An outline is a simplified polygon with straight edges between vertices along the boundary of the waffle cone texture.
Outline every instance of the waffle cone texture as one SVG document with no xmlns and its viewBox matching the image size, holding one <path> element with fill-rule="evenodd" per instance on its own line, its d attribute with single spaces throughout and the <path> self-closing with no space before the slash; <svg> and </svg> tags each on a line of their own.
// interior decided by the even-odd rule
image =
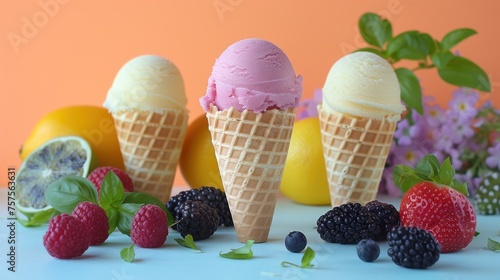
<svg viewBox="0 0 500 280">
<path fill-rule="evenodd" d="M 274 109 L 263 113 L 257 114 L 247 110 L 240 112 L 232 108 L 220 111 L 213 105 L 207 115 L 208 123 L 224 188 L 228 201 L 238 239 L 241 243 L 251 239 L 257 242 L 267 242 L 278 196 L 295 117 L 295 109 L 281 110 Z"/>
<path fill-rule="evenodd" d="M 124 161 L 125 168 L 132 180 L 136 191 L 147 193 L 154 196 L 164 202 L 169 200 L 177 165 L 179 160 L 187 127 L 188 115 L 186 110 L 167 110 L 163 113 L 134 111 L 129 112 L 113 113 L 114 120 L 120 147 Z"/>
<path fill-rule="evenodd" d="M 379 185 L 392 142 L 394 132 L 397 124 L 397 120 L 391 119 L 381 119 L 359 118 L 338 113 L 326 113 L 319 104 L 318 108 L 324 157 L 332 207 L 351 202 L 364 204 L 376 199 Z"/>
</svg>

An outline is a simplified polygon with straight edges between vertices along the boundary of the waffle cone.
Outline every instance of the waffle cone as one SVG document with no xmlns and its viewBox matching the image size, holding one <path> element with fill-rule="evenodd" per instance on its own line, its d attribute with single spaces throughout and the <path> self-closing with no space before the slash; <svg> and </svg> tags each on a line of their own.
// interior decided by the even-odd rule
<svg viewBox="0 0 500 280">
<path fill-rule="evenodd" d="M 295 109 L 283 111 L 275 109 L 263 113 L 257 114 L 247 110 L 240 112 L 232 108 L 220 111 L 213 105 L 207 115 L 210 131 L 222 180 L 239 242 L 250 240 L 257 242 L 264 242 L 268 241 L 268 236 L 273 217 L 289 146 L 295 115 Z"/>
<path fill-rule="evenodd" d="M 365 204 L 375 199 L 377 194 L 379 185 L 392 142 L 394 132 L 397 124 L 397 120 L 389 119 L 358 118 L 338 113 L 326 113 L 320 105 L 318 108 L 323 150 L 332 207 L 351 202 Z"/>
<path fill-rule="evenodd" d="M 136 191 L 147 193 L 154 196 L 164 202 L 169 200 L 177 165 L 181 152 L 183 142 L 187 127 L 188 113 L 184 110 L 168 110 L 164 113 L 131 111 L 118 113 L 113 114 L 120 147 L 124 161 L 125 168 L 132 180 Z"/>
</svg>

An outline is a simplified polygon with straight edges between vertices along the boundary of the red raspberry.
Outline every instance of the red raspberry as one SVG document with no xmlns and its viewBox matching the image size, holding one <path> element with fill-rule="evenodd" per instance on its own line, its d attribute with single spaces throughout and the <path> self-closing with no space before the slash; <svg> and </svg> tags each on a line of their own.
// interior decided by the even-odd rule
<svg viewBox="0 0 500 280">
<path fill-rule="evenodd" d="M 90 245 L 95 245 L 102 244 L 108 238 L 109 224 L 107 216 L 105 211 L 99 206 L 91 202 L 82 202 L 77 205 L 72 214 L 76 218 L 85 223 L 89 231 L 90 239 Z"/>
<path fill-rule="evenodd" d="M 157 205 L 148 204 L 141 207 L 134 216 L 132 223 L 130 235 L 134 244 L 144 248 L 154 248 L 161 247 L 165 243 L 168 233 L 168 223 L 166 213 Z"/>
<path fill-rule="evenodd" d="M 47 232 L 43 235 L 43 245 L 51 256 L 62 259 L 68 259 L 80 256 L 88 249 L 90 241 L 87 227 L 83 222 L 74 217 L 67 214 L 61 214 L 54 217 L 50 220 Z"/>
<path fill-rule="evenodd" d="M 96 188 L 98 193 L 100 192 L 101 185 L 104 178 L 110 170 L 111 171 L 112 171 L 118 176 L 122 183 L 125 191 L 132 192 L 134 191 L 134 189 L 132 181 L 128 174 L 126 173 L 122 170 L 118 168 L 109 166 L 105 166 L 107 167 L 99 167 L 95 169 L 89 174 L 87 178 L 94 184 Z"/>
</svg>

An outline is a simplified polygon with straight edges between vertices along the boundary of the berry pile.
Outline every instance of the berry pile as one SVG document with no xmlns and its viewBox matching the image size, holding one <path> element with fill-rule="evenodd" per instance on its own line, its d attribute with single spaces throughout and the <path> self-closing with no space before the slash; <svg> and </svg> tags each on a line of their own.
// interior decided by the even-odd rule
<svg viewBox="0 0 500 280">
<path fill-rule="evenodd" d="M 194 189 L 183 191 L 176 195 L 171 197 L 166 206 L 169 211 L 173 217 L 176 217 L 182 204 L 188 200 L 195 201 L 200 201 L 216 210 L 219 217 L 219 226 L 233 226 L 232 218 L 225 193 L 215 187 L 203 186 L 198 189 Z M 176 229 L 176 225 L 172 228 Z M 175 219 L 176 223 L 179 220 Z"/>
<path fill-rule="evenodd" d="M 399 214 L 393 205 L 376 201 L 373 201 L 364 206 L 358 203 L 349 203 L 334 207 L 317 220 L 317 231 L 322 239 L 328 242 L 346 244 L 355 244 L 364 239 L 373 239 L 382 240 L 385 238 L 387 230 L 389 230 L 393 227 L 399 225 Z"/>
</svg>

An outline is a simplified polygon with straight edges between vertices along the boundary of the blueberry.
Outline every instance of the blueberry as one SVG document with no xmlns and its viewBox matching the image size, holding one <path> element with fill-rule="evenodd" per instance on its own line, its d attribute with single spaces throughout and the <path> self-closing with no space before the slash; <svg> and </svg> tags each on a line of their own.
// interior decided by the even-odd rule
<svg viewBox="0 0 500 280">
<path fill-rule="evenodd" d="M 302 251 L 306 246 L 307 245 L 307 241 L 306 237 L 302 232 L 296 231 L 292 231 L 286 236 L 285 241 L 285 247 L 291 252 L 298 253 Z"/>
<path fill-rule="evenodd" d="M 363 239 L 357 243 L 356 249 L 358 256 L 360 259 L 366 262 L 372 262 L 376 260 L 379 257 L 380 253 L 380 248 L 378 244 L 373 240 L 369 239 Z"/>
</svg>

